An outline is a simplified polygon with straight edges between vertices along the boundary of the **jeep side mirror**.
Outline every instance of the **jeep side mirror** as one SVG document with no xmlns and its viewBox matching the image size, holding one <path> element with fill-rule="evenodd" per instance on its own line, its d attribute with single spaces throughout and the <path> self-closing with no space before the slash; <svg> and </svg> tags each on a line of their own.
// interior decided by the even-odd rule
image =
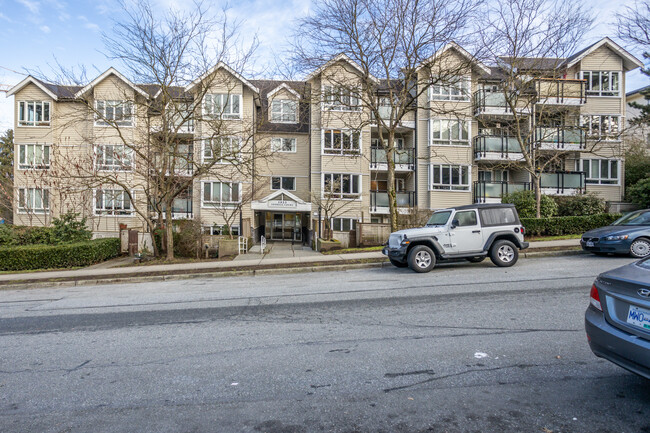
<svg viewBox="0 0 650 433">
<path fill-rule="evenodd" d="M 451 227 L 452 229 L 457 227 L 458 225 L 459 227 L 459 220 L 457 219 L 453 219 L 452 222 Z"/>
</svg>

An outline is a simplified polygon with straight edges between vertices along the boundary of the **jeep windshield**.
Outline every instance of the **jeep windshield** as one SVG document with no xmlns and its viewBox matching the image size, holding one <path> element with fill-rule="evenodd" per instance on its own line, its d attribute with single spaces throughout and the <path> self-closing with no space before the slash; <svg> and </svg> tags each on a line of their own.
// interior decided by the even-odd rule
<svg viewBox="0 0 650 433">
<path fill-rule="evenodd" d="M 431 216 L 426 225 L 427 227 L 430 226 L 445 225 L 447 222 L 451 214 L 451 211 L 439 211 L 441 212 L 436 212 Z"/>
<path fill-rule="evenodd" d="M 645 226 L 650 225 L 650 211 L 636 211 L 627 214 L 615 221 L 610 225 L 617 226 L 625 226 L 640 225 Z"/>
</svg>

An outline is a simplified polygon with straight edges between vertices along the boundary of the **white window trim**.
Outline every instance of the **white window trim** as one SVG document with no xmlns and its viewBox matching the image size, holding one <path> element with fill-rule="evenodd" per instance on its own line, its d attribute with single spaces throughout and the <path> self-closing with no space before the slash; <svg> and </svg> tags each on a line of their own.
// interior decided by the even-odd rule
<svg viewBox="0 0 650 433">
<path fill-rule="evenodd" d="M 128 128 L 132 128 L 136 126 L 135 105 L 131 102 L 133 101 L 123 100 L 97 99 L 94 102 L 95 111 L 94 116 L 94 127 L 109 127 Z M 109 121 L 115 124 L 114 125 L 105 120 L 106 113 L 105 110 L 107 101 L 116 102 L 120 102 L 124 104 L 131 104 L 131 125 L 123 125 L 119 124 L 114 120 Z M 99 101 L 104 101 L 104 112 L 101 117 L 98 117 L 98 111 L 97 105 Z M 123 120 L 119 122 L 123 122 Z"/>
<path fill-rule="evenodd" d="M 587 126 L 587 130 L 585 132 L 585 139 L 595 141 L 615 142 L 619 142 L 622 140 L 622 136 L 623 130 L 622 131 L 623 117 L 621 114 L 589 114 L 585 113 L 580 115 L 581 126 Z M 597 116 L 601 117 L 606 116 L 616 118 L 618 119 L 618 138 L 602 138 L 599 133 L 599 137 L 595 137 L 590 134 L 590 127 L 591 121 L 587 124 L 584 122 L 585 118 L 589 118 Z"/>
<path fill-rule="evenodd" d="M 135 154 L 134 149 L 130 147 L 122 144 L 111 144 L 107 143 L 105 144 L 98 144 L 94 146 L 94 166 L 96 171 L 101 172 L 122 172 L 127 173 L 135 171 Z M 120 146 L 126 149 L 131 152 L 131 162 L 130 166 L 122 166 L 129 168 L 120 169 L 119 166 L 110 166 L 116 168 L 100 168 L 98 162 L 99 148 L 104 146 Z"/>
<path fill-rule="evenodd" d="M 294 137 L 272 137 L 271 140 L 271 149 L 273 153 L 296 153 L 297 151 L 297 139 Z M 280 146 L 280 150 L 274 150 L 273 145 L 273 140 L 292 140 L 293 142 L 292 150 L 286 151 L 288 150 L 282 150 L 282 145 Z"/>
<path fill-rule="evenodd" d="M 336 200 L 349 201 L 361 201 L 363 194 L 363 175 L 360 173 L 352 173 L 330 172 L 321 172 L 321 199 L 326 199 L 325 192 L 325 176 L 330 174 L 337 175 L 350 175 L 359 176 L 359 180 L 358 184 L 359 186 L 359 190 L 358 194 L 358 197 L 353 198 L 333 197 L 332 199 Z M 353 195 L 352 193 L 348 195 Z M 340 194 L 343 195 L 343 193 Z"/>
<path fill-rule="evenodd" d="M 17 127 L 36 128 L 50 128 L 51 126 L 53 112 L 52 111 L 53 105 L 51 101 L 39 100 L 22 100 L 18 102 L 18 107 L 16 115 L 17 121 L 16 123 Z M 49 120 L 40 122 L 38 122 L 42 124 L 36 125 L 36 121 L 31 122 L 31 124 L 26 120 L 20 120 L 20 104 L 26 104 L 24 113 L 27 114 L 27 104 L 31 103 L 40 103 L 43 105 L 42 109 L 44 114 L 44 104 L 48 104 Z"/>
<path fill-rule="evenodd" d="M 243 183 L 234 181 L 210 180 L 202 180 L 201 183 L 200 195 L 201 199 L 201 208 L 210 209 L 233 209 L 237 207 L 237 205 L 241 203 L 243 191 Z M 205 202 L 204 197 L 205 184 L 209 183 L 211 184 L 216 183 L 225 183 L 233 185 L 238 183 L 239 187 L 239 201 L 231 201 L 224 205 L 222 200 L 219 205 L 213 202 Z"/>
<path fill-rule="evenodd" d="M 243 116 L 243 95 L 238 93 L 222 93 L 217 92 L 213 93 L 206 93 L 204 96 L 203 101 L 201 101 L 201 111 L 203 116 L 207 118 L 211 117 L 212 118 L 224 120 L 242 120 Z M 236 117 L 231 117 L 233 113 L 229 114 L 224 113 L 224 114 L 218 116 L 211 113 L 207 113 L 205 107 L 205 96 L 208 95 L 225 95 L 229 97 L 233 96 L 237 96 L 239 99 L 239 111 Z"/>
<path fill-rule="evenodd" d="M 297 124 L 299 120 L 299 102 L 296 100 L 284 98 L 275 98 L 270 101 L 269 106 L 269 118 L 268 120 L 272 123 L 293 124 Z M 281 103 L 280 117 L 282 118 L 282 115 L 286 113 L 281 109 L 284 107 L 284 103 L 291 102 L 295 104 L 295 111 L 294 109 L 295 120 L 291 121 L 292 120 L 273 120 L 273 103 L 277 101 Z"/>
<path fill-rule="evenodd" d="M 433 118 L 429 118 L 427 123 L 428 129 L 428 146 L 431 147 L 437 146 L 452 147 L 459 147 L 463 148 L 472 147 L 472 118 L 465 119 Z M 449 144 L 433 144 L 433 130 L 432 123 L 435 121 L 446 121 L 465 122 L 467 126 L 467 131 L 468 135 L 467 144 L 454 144 L 451 139 L 451 133 L 450 135 Z"/>
<path fill-rule="evenodd" d="M 331 87 L 334 89 L 338 89 L 339 97 L 340 99 L 341 91 L 346 89 L 345 87 L 332 84 L 321 84 L 321 93 L 322 97 L 321 108 L 322 111 L 343 112 L 361 112 L 363 109 L 363 105 L 359 96 L 360 94 L 360 89 L 353 93 L 357 99 L 358 104 L 357 106 L 338 104 L 334 103 L 330 103 L 326 101 L 326 94 L 325 87 Z M 352 98 L 352 93 L 351 91 L 350 98 Z"/>
<path fill-rule="evenodd" d="M 621 98 L 621 89 L 623 81 L 623 71 L 617 70 L 585 70 L 579 72 L 579 79 L 584 79 L 584 72 L 590 72 L 588 73 L 599 72 L 600 74 L 599 86 L 602 87 L 602 73 L 609 73 L 610 81 L 610 88 L 611 86 L 611 73 L 618 73 L 618 90 L 616 95 L 602 95 L 603 92 L 612 92 L 610 91 L 598 90 L 599 94 L 594 94 L 590 92 L 596 92 L 588 89 L 591 83 L 591 77 L 587 82 L 585 88 L 585 95 L 590 98 L 592 97 L 597 98 Z"/>
<path fill-rule="evenodd" d="M 584 162 L 587 161 L 597 160 L 601 161 L 603 160 L 612 161 L 616 161 L 617 165 L 617 174 L 616 183 L 602 183 L 603 178 L 590 178 L 585 176 L 585 185 L 587 188 L 591 185 L 598 186 L 612 187 L 616 187 L 621 186 L 621 174 L 622 160 L 617 158 L 612 158 L 592 157 L 590 158 L 581 158 L 577 161 L 579 164 L 579 170 L 577 171 L 585 172 L 584 167 Z M 597 182 L 587 182 L 590 180 L 597 180 Z"/>
<path fill-rule="evenodd" d="M 49 188 L 25 187 L 19 187 L 15 188 L 16 192 L 16 205 L 17 213 L 20 214 L 46 215 L 50 213 L 51 208 L 50 205 L 51 197 Z M 20 193 L 21 189 L 25 191 L 25 195 L 27 195 L 27 190 L 35 190 L 48 191 L 48 207 L 45 207 L 37 209 L 32 207 L 30 208 L 20 208 Z M 42 193 L 41 196 L 42 199 Z"/>
<path fill-rule="evenodd" d="M 472 165 L 463 164 L 459 164 L 440 162 L 432 162 L 428 164 L 427 175 L 427 187 L 429 192 L 454 192 L 467 193 L 472 192 Z M 468 174 L 467 179 L 467 189 L 451 189 L 452 184 L 449 184 L 450 188 L 448 189 L 442 189 L 434 188 L 432 183 L 433 171 L 433 167 L 437 165 L 444 166 L 451 166 L 449 167 L 457 166 L 462 167 L 465 171 L 466 169 Z"/>
<path fill-rule="evenodd" d="M 296 178 L 295 176 L 291 176 L 273 175 L 274 176 L 270 176 L 270 190 L 273 191 L 277 191 L 283 189 L 287 191 L 296 191 Z M 292 189 L 286 189 L 282 188 L 282 179 L 284 178 L 293 178 L 294 180 L 294 188 Z M 273 188 L 273 179 L 276 178 L 280 178 L 280 183 L 281 187 L 279 188 Z"/>
<path fill-rule="evenodd" d="M 240 161 L 242 160 L 242 138 L 237 136 L 225 136 L 221 137 L 217 137 L 207 138 L 201 139 L 201 160 L 203 164 L 211 162 L 214 158 L 214 152 L 212 152 L 212 158 L 206 158 L 205 153 L 206 146 L 206 142 L 210 140 L 223 139 L 227 139 L 231 140 L 236 140 L 237 144 L 239 150 L 237 160 Z M 224 161 L 222 156 L 219 160 L 215 160 L 215 165 L 223 165 L 234 164 L 234 161 Z"/>
<path fill-rule="evenodd" d="M 97 188 L 93 189 L 93 215 L 99 217 L 119 218 L 120 217 L 133 217 L 135 214 L 135 209 L 133 203 L 136 198 L 135 191 L 130 189 L 130 197 L 131 209 L 128 213 L 122 214 L 107 214 L 105 209 L 98 210 L 96 206 L 97 202 L 97 194 L 98 190 L 103 190 L 118 191 L 122 189 L 118 187 L 111 187 L 109 188 Z"/>
<path fill-rule="evenodd" d="M 225 236 L 223 235 L 218 234 L 214 234 L 213 235 L 212 230 L 214 227 L 218 227 L 222 228 L 228 224 L 219 224 L 215 223 L 211 225 L 202 225 L 202 228 L 205 232 L 206 228 L 209 232 L 208 235 L 215 236 Z M 240 236 L 239 228 L 239 224 L 233 224 L 229 227 L 230 233 L 234 236 Z M 237 227 L 238 234 L 233 234 L 233 229 Z"/>
<path fill-rule="evenodd" d="M 339 216 L 330 218 L 330 226 L 332 231 L 342 232 L 346 233 L 353 230 L 356 230 L 356 225 L 359 221 L 359 218 L 354 217 L 350 217 Z M 349 220 L 350 226 L 350 230 L 347 231 L 343 230 L 335 230 L 334 227 L 334 220 L 336 219 L 341 220 L 341 229 L 342 227 L 342 220 Z M 354 221 L 355 228 L 353 229 L 352 227 Z"/>
<path fill-rule="evenodd" d="M 17 169 L 21 171 L 32 170 L 49 170 L 52 160 L 52 145 L 50 144 L 26 143 L 24 144 L 16 144 L 17 148 L 17 153 L 14 154 L 18 156 L 17 159 Z M 49 160 L 47 164 L 37 165 L 35 164 L 29 165 L 25 162 L 24 164 L 20 162 L 20 154 L 21 156 L 20 148 L 23 146 L 37 146 L 42 147 L 41 154 L 43 155 L 45 151 L 45 148 L 49 148 L 48 153 L 48 158 Z M 25 157 L 27 157 L 27 149 L 25 149 Z"/>
<path fill-rule="evenodd" d="M 437 95 L 433 93 L 433 87 L 435 86 L 444 87 L 451 90 L 452 84 L 447 84 L 435 83 L 435 80 L 432 81 L 428 88 L 428 100 L 431 101 L 454 102 L 471 102 L 472 92 L 472 81 L 470 75 L 462 75 L 457 77 L 461 82 L 467 83 L 467 94 L 464 98 L 460 99 L 452 99 L 451 96 L 452 96 L 450 91 L 448 97 L 444 97 L 444 95 Z"/>
<path fill-rule="evenodd" d="M 363 131 L 359 130 L 336 128 L 321 128 L 321 155 L 325 156 L 348 157 L 357 157 L 363 154 L 362 150 L 363 148 Z M 341 148 L 341 151 L 336 153 L 332 152 L 326 152 L 324 147 L 325 143 L 325 131 L 333 131 L 336 130 L 349 134 L 353 133 L 358 132 L 359 136 L 359 140 L 358 151 L 352 151 L 344 152 L 344 148 Z"/>
</svg>

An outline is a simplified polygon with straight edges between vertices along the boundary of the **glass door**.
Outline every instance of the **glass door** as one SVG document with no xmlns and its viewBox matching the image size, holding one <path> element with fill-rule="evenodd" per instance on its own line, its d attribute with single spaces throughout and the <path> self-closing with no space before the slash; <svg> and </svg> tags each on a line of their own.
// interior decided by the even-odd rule
<svg viewBox="0 0 650 433">
<path fill-rule="evenodd" d="M 272 230 L 271 239 L 274 240 L 283 240 L 283 214 L 273 214 Z"/>
</svg>

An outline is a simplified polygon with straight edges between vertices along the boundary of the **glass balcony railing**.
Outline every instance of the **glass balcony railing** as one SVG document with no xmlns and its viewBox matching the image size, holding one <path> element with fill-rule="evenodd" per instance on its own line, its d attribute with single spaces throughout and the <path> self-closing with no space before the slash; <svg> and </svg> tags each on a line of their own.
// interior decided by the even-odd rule
<svg viewBox="0 0 650 433">
<path fill-rule="evenodd" d="M 540 186 L 544 191 L 542 192 L 549 194 L 558 194 L 558 195 L 579 193 L 585 190 L 585 172 L 556 172 L 554 173 L 542 173 L 540 180 Z"/>
<path fill-rule="evenodd" d="M 476 158 L 485 158 L 488 153 L 495 153 L 500 154 L 503 159 L 508 159 L 509 154 L 522 154 L 522 149 L 518 140 L 514 137 L 508 136 L 486 135 L 479 135 L 474 138 L 474 150 Z"/>
<path fill-rule="evenodd" d="M 503 195 L 510 193 L 531 189 L 531 184 L 528 183 L 490 182 L 478 181 L 474 183 L 474 203 L 485 203 L 489 199 L 500 200 Z"/>
<path fill-rule="evenodd" d="M 370 207 L 371 211 L 376 211 L 380 208 L 389 208 L 389 199 L 388 192 L 384 191 L 370 191 Z M 415 191 L 402 191 L 396 193 L 397 208 L 406 208 L 415 206 Z"/>
<path fill-rule="evenodd" d="M 578 150 L 585 149 L 586 145 L 586 139 L 585 130 L 577 126 L 560 126 L 558 127 L 537 127 L 535 130 L 535 140 L 540 148 L 545 149 L 568 150 Z"/>
<path fill-rule="evenodd" d="M 586 80 L 566 79 L 540 78 L 535 80 L 535 89 L 537 97 L 537 103 L 559 105 L 581 105 L 586 103 Z"/>
<path fill-rule="evenodd" d="M 486 113 L 495 114 L 513 114 L 503 92 L 497 92 L 487 91 L 482 89 L 477 91 L 473 95 L 473 103 L 474 113 L 475 115 Z"/>
<path fill-rule="evenodd" d="M 408 165 L 409 170 L 414 170 L 415 158 L 414 149 L 395 149 L 393 152 L 393 160 L 396 165 Z M 381 164 L 387 164 L 386 151 L 385 149 L 377 147 L 371 147 L 371 155 L 370 162 L 372 168 L 376 168 Z"/>
</svg>

